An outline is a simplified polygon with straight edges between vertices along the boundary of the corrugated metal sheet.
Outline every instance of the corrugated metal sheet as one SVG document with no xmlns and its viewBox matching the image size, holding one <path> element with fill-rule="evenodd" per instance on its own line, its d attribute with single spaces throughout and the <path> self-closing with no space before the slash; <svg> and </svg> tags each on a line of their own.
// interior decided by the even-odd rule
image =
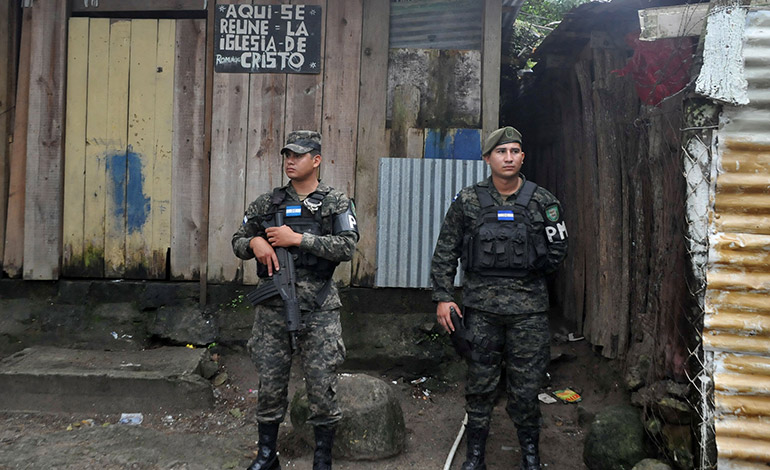
<svg viewBox="0 0 770 470">
<path fill-rule="evenodd" d="M 454 197 L 460 189 L 483 179 L 488 175 L 487 165 L 482 161 L 429 159 L 381 158 L 379 166 L 379 194 L 377 240 L 377 268 L 375 282 L 376 287 L 430 287 L 430 262 L 443 218 Z"/>
<path fill-rule="evenodd" d="M 770 461 L 770 11 L 749 12 L 746 27 L 744 47 L 745 69 L 750 103 L 747 107 L 724 107 L 717 149 L 717 175 L 712 219 L 704 330 L 704 347 L 714 353 L 713 368 L 716 442 L 720 469 L 754 468 Z"/>
<path fill-rule="evenodd" d="M 390 18 L 390 48 L 439 49 L 464 50 L 480 50 L 482 46 L 482 24 L 483 2 L 476 0 L 411 0 L 411 1 L 392 2 Z"/>
</svg>

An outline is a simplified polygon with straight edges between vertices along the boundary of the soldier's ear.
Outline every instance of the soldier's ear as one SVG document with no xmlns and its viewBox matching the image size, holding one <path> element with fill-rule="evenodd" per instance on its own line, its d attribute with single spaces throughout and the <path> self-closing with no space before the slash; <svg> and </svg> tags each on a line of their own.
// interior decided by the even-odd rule
<svg viewBox="0 0 770 470">
<path fill-rule="evenodd" d="M 320 166 L 322 160 L 322 156 L 320 154 L 316 154 L 312 156 L 314 169 Z"/>
</svg>

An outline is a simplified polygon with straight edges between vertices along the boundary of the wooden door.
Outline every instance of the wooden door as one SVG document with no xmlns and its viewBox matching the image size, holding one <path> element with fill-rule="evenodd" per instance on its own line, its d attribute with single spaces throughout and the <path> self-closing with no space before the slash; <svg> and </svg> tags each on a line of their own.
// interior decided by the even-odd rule
<svg viewBox="0 0 770 470">
<path fill-rule="evenodd" d="M 201 202 L 194 199 L 201 189 L 193 184 L 202 173 L 199 163 L 202 157 L 203 55 L 205 27 L 200 20 L 183 20 L 71 18 L 69 23 L 62 272 L 65 276 L 152 279 L 174 278 L 191 279 L 198 276 L 194 257 L 196 238 L 188 233 L 200 229 L 195 223 L 200 214 Z M 173 255 L 192 260 L 188 264 L 170 263 Z M 181 189 L 175 188 L 173 175 L 183 180 Z"/>
</svg>

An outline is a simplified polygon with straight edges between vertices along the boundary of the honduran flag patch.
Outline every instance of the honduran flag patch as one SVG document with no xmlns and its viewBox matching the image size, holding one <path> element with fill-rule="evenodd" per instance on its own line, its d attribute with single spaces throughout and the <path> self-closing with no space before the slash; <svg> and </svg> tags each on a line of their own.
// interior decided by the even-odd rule
<svg viewBox="0 0 770 470">
<path fill-rule="evenodd" d="M 301 216 L 301 206 L 297 205 L 299 206 L 287 206 L 286 208 L 286 212 L 285 216 L 288 217 L 297 217 Z"/>
<path fill-rule="evenodd" d="M 507 221 L 513 221 L 514 219 L 514 215 L 512 210 L 498 210 L 497 212 L 497 216 L 498 220 Z"/>
</svg>

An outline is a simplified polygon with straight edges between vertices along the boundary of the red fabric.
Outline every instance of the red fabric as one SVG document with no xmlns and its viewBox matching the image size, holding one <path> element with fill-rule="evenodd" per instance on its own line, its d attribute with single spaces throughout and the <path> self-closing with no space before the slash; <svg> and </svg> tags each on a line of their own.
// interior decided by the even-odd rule
<svg viewBox="0 0 770 470">
<path fill-rule="evenodd" d="M 635 49 L 633 56 L 624 68 L 611 71 L 621 76 L 629 74 L 633 77 L 638 95 L 643 103 L 651 105 L 658 105 L 665 97 L 670 96 L 684 88 L 689 81 L 689 73 L 694 51 L 694 45 L 691 38 L 677 38 L 661 39 L 653 41 L 639 41 L 639 32 L 626 35 L 626 42 Z"/>
</svg>

